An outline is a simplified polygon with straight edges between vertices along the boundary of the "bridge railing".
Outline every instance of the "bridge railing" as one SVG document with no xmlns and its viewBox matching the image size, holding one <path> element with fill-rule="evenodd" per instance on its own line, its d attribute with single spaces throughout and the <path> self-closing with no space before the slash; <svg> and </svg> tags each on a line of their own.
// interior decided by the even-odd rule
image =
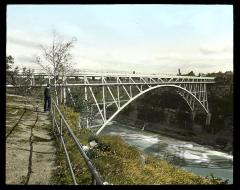
<svg viewBox="0 0 240 190">
<path fill-rule="evenodd" d="M 64 130 L 63 130 L 65 127 L 73 140 L 76 146 L 84 160 L 88 168 L 88 169 L 92 176 L 92 184 L 95 185 L 103 185 L 103 182 L 99 174 L 96 169 L 93 165 L 89 157 L 88 157 L 83 149 L 82 145 L 78 139 L 73 132 L 71 128 L 67 122 L 64 117 L 53 98 L 52 97 L 51 106 L 52 122 L 53 131 L 56 136 L 60 142 L 61 143 L 61 147 L 63 147 L 64 151 L 71 174 L 74 184 L 77 185 L 76 177 L 75 176 L 69 154 L 67 150 L 65 141 L 64 136 Z M 55 116 L 58 115 L 58 117 Z"/>
</svg>

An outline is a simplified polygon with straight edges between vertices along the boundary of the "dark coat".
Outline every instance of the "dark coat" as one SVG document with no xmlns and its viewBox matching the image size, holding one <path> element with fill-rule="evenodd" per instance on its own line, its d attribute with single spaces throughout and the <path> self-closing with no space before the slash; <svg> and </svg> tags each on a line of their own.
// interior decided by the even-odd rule
<svg viewBox="0 0 240 190">
<path fill-rule="evenodd" d="M 44 91 L 44 96 L 47 98 L 51 97 L 50 92 L 50 88 L 48 87 L 46 87 Z"/>
</svg>

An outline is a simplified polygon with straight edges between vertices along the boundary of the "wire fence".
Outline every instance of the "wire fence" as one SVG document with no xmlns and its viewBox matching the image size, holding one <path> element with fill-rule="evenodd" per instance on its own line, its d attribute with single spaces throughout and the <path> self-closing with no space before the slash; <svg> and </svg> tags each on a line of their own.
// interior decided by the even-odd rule
<svg viewBox="0 0 240 190">
<path fill-rule="evenodd" d="M 73 140 L 76 146 L 83 158 L 85 162 L 92 177 L 92 185 L 103 185 L 103 182 L 100 175 L 94 166 L 90 159 L 86 154 L 81 143 L 80 142 L 73 132 L 71 128 L 65 119 L 59 108 L 53 98 L 52 97 L 51 104 L 51 108 L 52 122 L 52 127 L 55 135 L 63 148 L 67 161 L 68 165 L 72 178 L 74 184 L 77 185 L 76 177 L 74 173 L 73 168 L 66 145 L 64 136 L 67 134 L 71 135 L 70 136 Z"/>
</svg>

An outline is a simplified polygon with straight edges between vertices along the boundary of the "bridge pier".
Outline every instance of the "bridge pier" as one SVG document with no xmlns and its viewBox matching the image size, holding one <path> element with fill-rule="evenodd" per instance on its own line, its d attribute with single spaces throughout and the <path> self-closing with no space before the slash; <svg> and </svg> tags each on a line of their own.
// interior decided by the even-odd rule
<svg viewBox="0 0 240 190">
<path fill-rule="evenodd" d="M 208 113 L 206 117 L 206 126 L 209 126 L 210 125 L 211 117 L 211 113 Z"/>
<path fill-rule="evenodd" d="M 192 121 L 196 120 L 195 119 L 196 113 L 195 109 L 194 112 L 193 110 L 191 114 L 192 118 Z"/>
</svg>

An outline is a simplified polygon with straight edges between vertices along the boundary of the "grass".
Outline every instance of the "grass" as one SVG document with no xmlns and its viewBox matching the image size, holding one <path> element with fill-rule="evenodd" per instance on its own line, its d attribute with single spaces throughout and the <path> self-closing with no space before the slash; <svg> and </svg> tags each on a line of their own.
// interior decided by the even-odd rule
<svg viewBox="0 0 240 190">
<path fill-rule="evenodd" d="M 145 155 L 145 164 L 143 164 L 140 157 L 143 153 L 136 148 L 127 144 L 118 136 L 104 135 L 95 137 L 89 129 L 81 129 L 77 128 L 77 123 L 79 116 L 79 114 L 75 112 L 70 108 L 61 106 L 61 111 L 63 111 L 65 117 L 75 134 L 84 146 L 88 143 L 88 138 L 96 138 L 99 142 L 99 146 L 89 151 L 88 154 L 95 166 L 98 172 L 100 173 L 103 180 L 115 185 L 160 184 L 220 184 L 219 180 L 213 178 L 209 179 L 201 177 L 174 166 L 163 160 L 150 156 Z M 78 183 L 83 185 L 87 184 L 91 184 L 91 176 L 84 161 L 71 138 L 70 138 L 65 131 L 64 136 L 71 161 L 73 165 L 73 169 Z M 56 158 L 56 169 L 51 180 L 53 184 L 73 184 L 72 180 L 63 151 L 63 149 L 58 148 Z"/>
<path fill-rule="evenodd" d="M 13 117 L 20 117 L 22 114 L 24 110 L 25 109 L 19 109 L 8 107 L 6 107 L 6 119 Z"/>
<path fill-rule="evenodd" d="M 19 109 L 11 108 L 7 107 L 6 110 L 6 120 L 7 124 L 5 130 L 6 128 L 6 134 L 8 134 L 12 129 L 15 124 L 19 119 L 23 113 L 24 111 L 23 109 Z M 17 131 L 20 129 L 18 128 L 13 129 L 16 131 Z"/>
</svg>

